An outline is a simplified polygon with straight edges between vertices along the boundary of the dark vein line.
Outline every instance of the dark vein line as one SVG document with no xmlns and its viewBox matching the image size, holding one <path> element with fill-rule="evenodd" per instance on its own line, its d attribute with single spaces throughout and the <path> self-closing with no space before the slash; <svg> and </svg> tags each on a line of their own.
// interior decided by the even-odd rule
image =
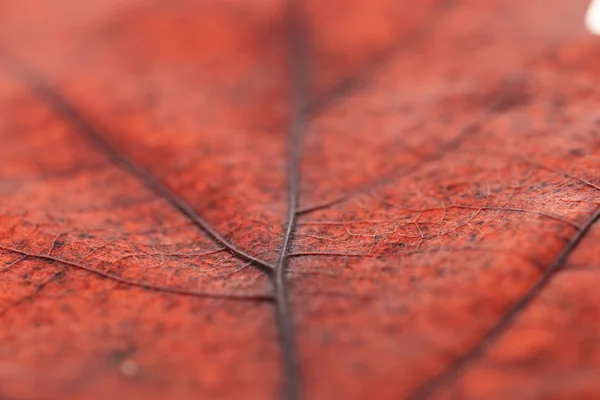
<svg viewBox="0 0 600 400">
<path fill-rule="evenodd" d="M 456 150 L 471 137 L 480 132 L 483 125 L 491 122 L 508 112 L 511 111 L 511 107 L 502 107 L 511 97 L 511 91 L 502 91 L 488 106 L 486 110 L 480 115 L 464 126 L 455 137 L 440 146 L 436 152 L 421 158 L 420 162 L 394 172 L 380 179 L 365 185 L 359 187 L 337 198 L 319 204 L 306 206 L 298 210 L 298 215 L 304 215 L 330 207 L 347 201 L 357 195 L 371 192 L 381 187 L 391 183 L 400 176 L 404 178 L 418 172 L 422 167 L 422 163 L 433 163 L 442 159 L 451 152 Z"/>
<path fill-rule="evenodd" d="M 359 90 L 369 82 L 377 72 L 390 62 L 399 51 L 407 47 L 417 44 L 426 37 L 431 31 L 433 20 L 438 25 L 441 18 L 455 8 L 459 2 L 455 0 L 442 0 L 439 4 L 434 13 L 427 18 L 425 23 L 421 24 L 398 39 L 389 47 L 383 50 L 370 59 L 364 67 L 357 73 L 344 79 L 317 99 L 306 106 L 306 112 L 313 118 L 323 113 L 329 109 L 342 99 Z M 298 209 L 298 215 L 308 214 L 323 209 L 327 208 L 347 200 L 356 192 L 341 196 L 330 201 Z M 384 185 L 381 183 L 376 185 L 379 186 Z M 466 126 L 465 130 L 470 129 Z"/>
<path fill-rule="evenodd" d="M 442 387 L 456 379 L 473 361 L 482 356 L 489 347 L 493 344 L 510 328 L 513 323 L 532 303 L 548 285 L 555 276 L 565 267 L 566 261 L 592 227 L 600 218 L 600 209 L 598 209 L 582 226 L 561 251 L 553 263 L 549 266 L 535 283 L 528 289 L 524 295 L 517 300 L 487 333 L 472 347 L 465 353 L 457 358 L 446 368 L 417 387 L 413 392 L 408 395 L 407 400 L 421 400 L 430 398 Z"/>
<path fill-rule="evenodd" d="M 34 284 L 35 288 L 33 292 L 24 296 L 17 300 L 9 304 L 5 307 L 0 310 L 0 317 L 3 317 L 8 311 L 12 309 L 20 306 L 28 302 L 33 302 L 37 298 L 42 295 L 43 290 L 52 282 L 60 276 L 64 272 L 64 268 L 54 273 L 50 278 L 48 278 L 43 282 L 36 285 Z"/>
<path fill-rule="evenodd" d="M 420 23 L 397 38 L 387 47 L 377 52 L 366 61 L 359 70 L 348 76 L 341 79 L 330 88 L 319 95 L 315 100 L 307 102 L 303 108 L 304 112 L 308 114 L 309 120 L 325 112 L 339 102 L 368 84 L 376 73 L 392 60 L 395 55 L 403 49 L 417 45 L 428 36 L 428 35 L 439 22 L 438 21 L 460 4 L 461 0 L 440 0 L 432 12 L 425 18 L 423 23 Z"/>
<path fill-rule="evenodd" d="M 283 392 L 283 398 L 290 400 L 297 400 L 301 398 L 300 379 L 300 370 L 296 347 L 294 329 L 289 302 L 289 297 L 286 279 L 286 271 L 296 223 L 300 186 L 300 169 L 302 142 L 308 125 L 308 116 L 306 112 L 308 97 L 309 62 L 306 26 L 302 7 L 297 0 L 285 0 L 287 17 L 291 89 L 290 104 L 292 113 L 289 127 L 288 170 L 287 184 L 288 188 L 288 206 L 286 227 L 275 264 L 273 277 L 275 289 L 275 315 L 283 360 L 284 377 Z"/>
<path fill-rule="evenodd" d="M 408 46 L 412 46 L 424 39 L 431 30 L 431 21 L 438 21 L 451 11 L 456 8 L 460 1 L 454 0 L 445 0 L 440 2 L 439 7 L 428 22 L 419 26 L 407 35 L 403 36 L 394 44 L 371 59 L 363 69 L 354 75 L 344 80 L 307 107 L 310 113 L 312 118 L 324 112 L 337 102 L 365 86 L 378 71 L 391 61 L 398 51 Z M 478 119 L 466 125 L 457 136 L 445 144 L 434 154 L 424 157 L 421 162 L 434 162 L 444 157 L 446 153 L 456 149 L 471 136 L 478 132 L 482 124 L 490 121 L 510 111 L 510 107 L 505 107 L 506 101 L 510 101 L 510 93 L 502 93 L 489 107 L 487 111 Z M 370 192 L 380 187 L 390 183 L 400 174 L 404 176 L 412 174 L 418 171 L 419 167 L 410 167 L 371 183 L 359 187 L 350 192 L 328 201 L 299 208 L 298 215 L 306 215 L 342 203 L 359 194 Z"/>
<path fill-rule="evenodd" d="M 82 136 L 96 149 L 105 155 L 112 164 L 139 180 L 149 189 L 164 199 L 216 242 L 227 249 L 234 257 L 250 263 L 263 272 L 268 274 L 272 273 L 273 267 L 268 263 L 253 256 L 238 248 L 221 235 L 210 223 L 203 218 L 184 200 L 175 194 L 172 190 L 162 183 L 151 173 L 131 160 L 106 138 L 105 134 L 83 115 L 81 111 L 41 75 L 19 64 L 3 54 L 14 73 L 22 78 L 37 95 L 56 113 L 61 116 Z"/>
<path fill-rule="evenodd" d="M 412 47 L 418 44 L 432 32 L 434 26 L 439 24 L 440 19 L 456 8 L 460 1 L 454 0 L 440 0 L 433 11 L 425 18 L 425 22 L 416 26 L 408 32 L 397 39 L 388 47 L 380 51 L 374 56 L 363 66 L 359 72 L 342 80 L 331 89 L 322 95 L 317 100 L 306 105 L 306 110 L 313 117 L 317 116 L 332 107 L 340 100 L 345 98 L 355 91 L 368 84 L 378 71 L 384 67 L 402 50 L 408 47 Z"/>
<path fill-rule="evenodd" d="M 381 257 L 377 254 L 361 253 L 354 253 L 332 252 L 326 252 L 313 251 L 309 252 L 301 252 L 289 253 L 288 257 L 298 258 L 299 257 L 312 257 L 316 256 L 327 257 L 357 257 L 372 258 L 376 258 Z"/>
<path fill-rule="evenodd" d="M 0 245 L 0 249 L 9 252 L 19 254 L 27 258 L 57 262 L 65 265 L 92 273 L 99 276 L 119 283 L 144 289 L 159 292 L 188 296 L 213 298 L 229 300 L 245 300 L 268 301 L 273 301 L 273 296 L 265 294 L 238 294 L 220 293 L 199 291 L 180 289 L 160 285 L 148 284 L 125 278 L 95 269 L 82 264 L 62 259 L 58 257 L 47 255 L 31 253 L 22 250 Z"/>
<path fill-rule="evenodd" d="M 348 193 L 327 202 L 322 203 L 301 208 L 298 211 L 298 215 L 304 215 L 342 203 L 357 195 L 371 192 L 381 187 L 391 183 L 401 175 L 403 179 L 419 171 L 423 163 L 432 163 L 441 159 L 449 152 L 456 149 L 470 137 L 479 131 L 480 124 L 485 122 L 485 118 L 480 121 L 472 123 L 466 126 L 452 139 L 443 145 L 434 153 L 421 159 L 420 163 L 404 168 L 376 181 L 357 188 Z"/>
<path fill-rule="evenodd" d="M 298 211 L 298 215 L 303 215 L 308 214 L 325 209 L 329 208 L 340 203 L 347 201 L 351 196 L 350 194 L 346 194 L 332 200 L 321 203 L 316 204 L 300 208 Z"/>
</svg>

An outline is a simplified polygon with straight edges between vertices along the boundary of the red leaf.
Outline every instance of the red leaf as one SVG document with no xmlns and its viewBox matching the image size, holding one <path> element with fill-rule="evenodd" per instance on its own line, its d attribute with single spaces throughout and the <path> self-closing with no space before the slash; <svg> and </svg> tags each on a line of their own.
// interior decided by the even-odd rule
<svg viewBox="0 0 600 400">
<path fill-rule="evenodd" d="M 298 1 L 88 1 L 83 3 L 18 0 L 0 2 L 0 397 L 26 399 L 140 399 L 255 398 L 500 399 L 595 398 L 600 395 L 598 264 L 598 195 L 600 42 L 582 28 L 586 1 L 443 0 Z"/>
</svg>

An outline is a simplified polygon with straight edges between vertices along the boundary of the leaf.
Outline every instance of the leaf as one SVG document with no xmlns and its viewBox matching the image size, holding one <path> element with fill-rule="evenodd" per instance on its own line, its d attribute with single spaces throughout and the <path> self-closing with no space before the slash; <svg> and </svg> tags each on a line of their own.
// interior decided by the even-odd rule
<svg viewBox="0 0 600 400">
<path fill-rule="evenodd" d="M 598 281 L 599 155 L 599 41 L 583 30 L 586 1 L 338 1 L 90 1 L 82 3 L 21 1 L 0 2 L 0 397 L 13 399 L 314 398 L 500 399 L 595 398 L 600 394 Z"/>
</svg>

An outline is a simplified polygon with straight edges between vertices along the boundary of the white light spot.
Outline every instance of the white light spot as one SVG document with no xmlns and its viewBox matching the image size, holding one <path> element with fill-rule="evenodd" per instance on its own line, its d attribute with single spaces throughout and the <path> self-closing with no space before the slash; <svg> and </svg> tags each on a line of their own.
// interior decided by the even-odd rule
<svg viewBox="0 0 600 400">
<path fill-rule="evenodd" d="M 590 5 L 586 14 L 585 21 L 586 28 L 593 34 L 600 35 L 600 0 L 592 0 Z"/>
<path fill-rule="evenodd" d="M 125 376 L 130 377 L 135 377 L 139 372 L 139 367 L 137 363 L 135 361 L 131 360 L 126 360 L 121 363 L 120 367 L 121 371 Z"/>
</svg>

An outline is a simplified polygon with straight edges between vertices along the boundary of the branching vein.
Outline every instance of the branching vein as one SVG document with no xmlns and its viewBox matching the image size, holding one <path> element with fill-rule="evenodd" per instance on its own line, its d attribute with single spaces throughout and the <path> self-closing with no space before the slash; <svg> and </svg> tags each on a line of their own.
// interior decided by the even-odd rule
<svg viewBox="0 0 600 400">
<path fill-rule="evenodd" d="M 308 70 L 308 50 L 306 40 L 305 24 L 303 11 L 297 0 L 286 0 L 286 6 L 289 34 L 291 94 L 290 102 L 292 113 L 289 130 L 288 181 L 288 209 L 286 225 L 278 256 L 275 263 L 273 276 L 275 289 L 275 313 L 282 352 L 285 379 L 283 391 L 283 396 L 288 400 L 296 400 L 300 398 L 300 375 L 294 333 L 294 329 L 289 304 L 286 276 L 286 269 L 296 223 L 300 185 L 300 169 L 302 141 L 307 128 L 308 121 L 306 111 L 307 106 Z"/>
<path fill-rule="evenodd" d="M 101 152 L 116 166 L 137 179 L 159 196 L 163 198 L 201 230 L 217 243 L 226 248 L 235 257 L 244 261 L 249 262 L 263 272 L 270 273 L 273 268 L 270 264 L 253 256 L 237 247 L 223 236 L 207 221 L 196 212 L 193 207 L 176 194 L 149 171 L 137 164 L 110 142 L 106 134 L 92 122 L 63 94 L 46 80 L 42 75 L 28 68 L 5 56 L 13 72 L 22 78 L 31 88 L 56 114 L 61 116 L 72 125 L 75 131 L 84 137 L 93 147 Z"/>
<path fill-rule="evenodd" d="M 137 287 L 148 290 L 166 293 L 197 297 L 204 297 L 231 300 L 243 300 L 272 301 L 273 297 L 268 294 L 243 294 L 221 293 L 201 291 L 189 290 L 140 282 L 135 280 L 122 277 L 111 273 L 98 270 L 82 264 L 46 254 L 39 254 L 31 253 L 11 247 L 0 245 L 0 249 L 9 252 L 21 255 L 23 257 L 11 264 L 11 266 L 27 258 L 57 262 L 67 266 L 86 271 L 110 280 L 129 286 Z"/>
<path fill-rule="evenodd" d="M 496 342 L 512 325 L 517 318 L 524 313 L 533 302 L 545 289 L 556 275 L 564 268 L 569 257 L 593 226 L 600 218 L 600 209 L 598 209 L 582 226 L 565 246 L 551 265 L 545 270 L 537 281 L 514 303 L 485 335 L 473 346 L 466 352 L 455 360 L 445 369 L 422 384 L 406 398 L 410 400 L 421 400 L 431 398 L 440 389 L 454 380 L 474 361 L 482 356 L 490 346 Z"/>
</svg>

